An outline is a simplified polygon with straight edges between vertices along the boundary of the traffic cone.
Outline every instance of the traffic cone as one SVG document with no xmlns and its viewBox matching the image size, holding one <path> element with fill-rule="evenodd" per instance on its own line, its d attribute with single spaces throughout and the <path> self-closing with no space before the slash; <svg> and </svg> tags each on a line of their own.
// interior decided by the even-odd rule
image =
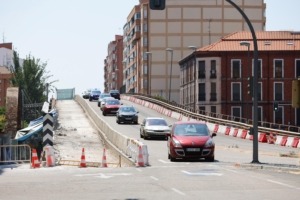
<svg viewBox="0 0 300 200">
<path fill-rule="evenodd" d="M 82 153 L 81 158 L 80 167 L 85 168 L 86 166 L 85 155 L 84 148 L 82 148 Z"/>
<path fill-rule="evenodd" d="M 39 168 L 40 166 L 40 162 L 39 162 L 36 149 L 32 149 L 32 168 Z"/>
<path fill-rule="evenodd" d="M 47 146 L 45 147 L 46 151 L 46 166 L 49 167 L 53 167 L 55 163 L 53 153 L 53 147 L 51 146 Z"/>
<path fill-rule="evenodd" d="M 103 152 L 102 163 L 102 167 L 109 167 L 107 166 L 106 157 L 106 150 L 104 147 Z"/>
<path fill-rule="evenodd" d="M 144 161 L 143 154 L 142 153 L 142 149 L 140 145 L 139 147 L 138 158 L 137 163 L 137 167 L 144 167 L 145 166 Z"/>
</svg>

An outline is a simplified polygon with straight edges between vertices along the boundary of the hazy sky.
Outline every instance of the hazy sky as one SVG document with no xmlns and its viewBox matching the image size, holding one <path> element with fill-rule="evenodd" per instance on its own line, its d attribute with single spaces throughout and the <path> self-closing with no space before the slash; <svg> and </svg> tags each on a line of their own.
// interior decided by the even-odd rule
<svg viewBox="0 0 300 200">
<path fill-rule="evenodd" d="M 30 54 L 43 62 L 47 62 L 47 69 L 53 77 L 49 81 L 59 80 L 53 84 L 59 89 L 75 88 L 76 93 L 81 94 L 85 89 L 95 87 L 99 88 L 103 91 L 103 85 L 104 75 L 103 68 L 109 42 L 113 41 L 116 34 L 123 34 L 123 26 L 127 20 L 126 19 L 133 7 L 139 3 L 139 0 L 61 0 L 0 0 L 0 24 L 1 42 L 12 42 L 15 49 L 23 59 Z M 285 30 L 300 31 L 300 0 L 264 0 L 267 5 L 266 14 L 267 19 L 266 30 Z"/>
</svg>

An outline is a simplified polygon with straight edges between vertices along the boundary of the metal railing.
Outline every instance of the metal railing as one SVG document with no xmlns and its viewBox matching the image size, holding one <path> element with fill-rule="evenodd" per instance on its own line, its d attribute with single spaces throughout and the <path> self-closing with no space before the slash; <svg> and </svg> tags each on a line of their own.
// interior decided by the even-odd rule
<svg viewBox="0 0 300 200">
<path fill-rule="evenodd" d="M 174 111 L 178 112 L 183 115 L 194 119 L 206 121 L 212 123 L 228 126 L 245 129 L 249 130 L 252 125 L 252 119 L 239 118 L 232 116 L 214 113 L 211 113 L 203 111 L 199 111 L 199 113 L 195 113 L 195 112 L 192 108 L 188 108 L 175 102 L 169 102 L 163 99 L 158 99 L 158 97 L 153 97 L 142 94 L 122 94 L 125 95 L 132 96 L 136 98 L 144 100 L 161 106 Z M 295 136 L 300 137 L 300 127 L 289 125 L 279 124 L 267 122 L 259 121 L 258 126 L 259 132 L 274 133 L 274 132 L 281 135 L 291 136 Z"/>
<path fill-rule="evenodd" d="M 0 145 L 0 163 L 12 164 L 13 163 L 17 164 L 24 163 L 30 163 L 31 161 L 31 149 L 29 145 L 25 144 L 20 144 L 22 145 Z"/>
</svg>

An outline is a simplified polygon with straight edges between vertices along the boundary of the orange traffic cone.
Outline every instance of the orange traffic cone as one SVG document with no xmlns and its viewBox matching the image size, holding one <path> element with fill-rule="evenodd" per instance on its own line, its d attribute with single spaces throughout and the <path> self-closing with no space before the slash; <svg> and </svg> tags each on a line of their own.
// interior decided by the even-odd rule
<svg viewBox="0 0 300 200">
<path fill-rule="evenodd" d="M 104 147 L 103 152 L 102 163 L 102 167 L 109 167 L 107 166 L 106 157 L 106 150 Z"/>
<path fill-rule="evenodd" d="M 39 162 L 36 149 L 32 149 L 32 168 L 39 168 L 40 166 L 40 162 Z"/>
<path fill-rule="evenodd" d="M 81 158 L 80 167 L 84 167 L 85 169 L 86 165 L 85 156 L 84 148 L 82 148 L 82 153 Z"/>
<path fill-rule="evenodd" d="M 142 153 L 142 149 L 140 145 L 139 147 L 138 158 L 137 163 L 137 167 L 144 167 L 145 166 L 144 161 L 143 154 Z"/>
</svg>

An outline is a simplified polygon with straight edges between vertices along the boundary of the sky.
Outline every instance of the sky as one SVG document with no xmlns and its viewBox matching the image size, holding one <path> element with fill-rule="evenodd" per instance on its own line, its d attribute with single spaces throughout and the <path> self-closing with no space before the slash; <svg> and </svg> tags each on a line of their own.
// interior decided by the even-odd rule
<svg viewBox="0 0 300 200">
<path fill-rule="evenodd" d="M 66 89 L 75 88 L 75 93 L 80 94 L 87 89 L 92 88 L 99 88 L 102 92 L 104 88 L 104 60 L 107 55 L 107 47 L 109 43 L 115 39 L 115 35 L 123 35 L 123 27 L 131 10 L 139 3 L 139 0 L 71 0 L 0 0 L 0 43 L 4 42 L 13 43 L 13 47 L 19 54 L 20 58 L 25 58 L 30 55 L 44 63 L 48 63 L 46 67 L 48 74 L 53 76 L 48 81 L 53 82 L 53 86 L 59 89 Z M 266 12 L 266 31 L 283 30 L 300 31 L 300 11 L 300 0 L 264 0 L 267 5 Z"/>
</svg>

